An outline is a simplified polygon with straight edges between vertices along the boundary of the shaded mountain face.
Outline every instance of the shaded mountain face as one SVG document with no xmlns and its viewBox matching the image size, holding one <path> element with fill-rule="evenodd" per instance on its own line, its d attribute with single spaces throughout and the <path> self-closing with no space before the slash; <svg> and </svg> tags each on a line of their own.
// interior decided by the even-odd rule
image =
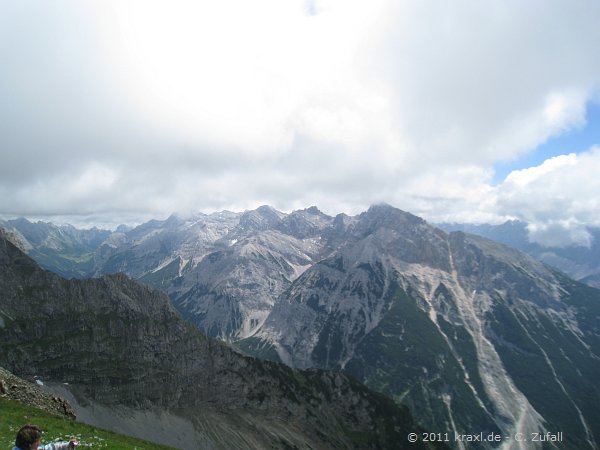
<svg viewBox="0 0 600 450">
<path fill-rule="evenodd" d="M 499 432 L 505 436 L 564 431 L 565 441 L 557 448 L 596 449 L 600 440 L 600 385 L 597 378 L 600 368 L 600 291 L 570 280 L 519 251 L 488 240 L 459 232 L 448 234 L 411 215 L 389 207 L 376 207 L 361 215 L 346 232 L 345 243 L 332 254 L 305 271 L 279 298 L 259 331 L 239 344 L 246 351 L 298 367 L 321 367 L 341 369 L 402 404 L 409 405 L 420 422 L 434 430 Z M 546 448 L 540 443 L 504 442 L 505 448 Z M 484 448 L 483 444 L 472 444 L 464 448 Z"/>
<path fill-rule="evenodd" d="M 462 231 L 483 236 L 498 242 L 511 246 L 527 253 L 539 260 L 562 271 L 570 277 L 596 288 L 600 288 L 600 228 L 591 227 L 587 230 L 591 237 L 591 243 L 589 247 L 578 245 L 572 245 L 563 247 L 553 246 L 544 246 L 529 240 L 529 234 L 527 228 L 527 223 L 518 221 L 508 221 L 503 224 L 497 225 L 483 224 L 479 225 L 467 224 L 443 224 L 439 226 L 448 231 Z"/>
<path fill-rule="evenodd" d="M 23 377 L 36 375 L 55 388 L 73 403 L 78 416 L 120 431 L 135 429 L 138 435 L 185 448 L 229 449 L 298 448 L 328 449 L 333 448 L 395 449 L 403 446 L 408 432 L 418 430 L 408 411 L 341 374 L 316 370 L 298 371 L 279 364 L 243 356 L 223 344 L 205 337 L 179 317 L 164 294 L 141 285 L 122 275 L 86 280 L 66 280 L 44 270 L 4 238 L 0 236 L 0 365 Z M 166 430 L 163 436 L 155 436 L 161 425 Z M 434 448 L 421 443 L 418 448 Z M 185 442 L 177 440 L 184 434 Z"/>
</svg>

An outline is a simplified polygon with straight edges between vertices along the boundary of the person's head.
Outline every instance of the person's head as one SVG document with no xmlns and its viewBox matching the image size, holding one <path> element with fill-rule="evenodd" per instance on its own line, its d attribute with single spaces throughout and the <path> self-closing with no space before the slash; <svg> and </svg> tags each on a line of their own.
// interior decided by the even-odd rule
<svg viewBox="0 0 600 450">
<path fill-rule="evenodd" d="M 22 450 L 36 450 L 41 443 L 42 432 L 40 428 L 34 425 L 29 424 L 24 426 L 18 431 L 15 442 L 16 447 Z"/>
</svg>

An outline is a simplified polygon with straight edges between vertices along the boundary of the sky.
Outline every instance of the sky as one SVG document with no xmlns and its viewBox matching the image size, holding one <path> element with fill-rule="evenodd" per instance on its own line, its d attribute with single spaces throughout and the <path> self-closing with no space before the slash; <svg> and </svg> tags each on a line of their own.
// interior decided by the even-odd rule
<svg viewBox="0 0 600 450">
<path fill-rule="evenodd" d="M 0 217 L 22 216 L 83 224 L 113 226 L 181 213 L 252 209 L 266 203 L 284 212 L 315 205 L 328 214 L 363 212 L 371 204 L 385 202 L 434 222 L 499 223 L 510 218 L 529 221 L 532 240 L 589 245 L 587 226 L 600 226 L 600 60 L 600 2 L 593 0 L 448 0 L 373 0 L 367 3 L 353 0 L 160 1 L 152 0 L 0 0 Z"/>
</svg>

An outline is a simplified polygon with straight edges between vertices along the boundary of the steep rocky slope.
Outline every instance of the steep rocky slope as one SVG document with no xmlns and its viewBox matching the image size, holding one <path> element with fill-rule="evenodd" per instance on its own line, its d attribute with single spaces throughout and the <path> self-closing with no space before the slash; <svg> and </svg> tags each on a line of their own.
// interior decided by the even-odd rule
<svg viewBox="0 0 600 450">
<path fill-rule="evenodd" d="M 207 338 L 177 315 L 166 296 L 119 275 L 87 280 L 66 280 L 42 269 L 8 241 L 0 236 L 0 365 L 23 377 L 38 376 L 48 384 L 59 383 L 61 392 L 71 397 L 76 407 L 93 422 L 95 411 L 101 424 L 109 422 L 118 431 L 125 430 L 181 447 L 230 449 L 297 448 L 327 449 L 334 448 L 395 449 L 407 446 L 406 433 L 417 430 L 408 411 L 341 374 L 317 370 L 297 371 L 282 365 L 242 356 L 223 344 Z M 420 443 L 409 448 L 428 448 Z"/>
<path fill-rule="evenodd" d="M 251 336 L 263 323 L 275 300 L 302 272 L 331 251 L 331 232 L 334 228 L 334 218 L 327 216 L 314 207 L 285 214 L 265 205 L 254 210 L 238 214 L 226 212 L 186 217 L 172 216 L 165 221 L 151 221 L 120 236 L 114 235 L 99 247 L 96 256 L 96 274 L 123 272 L 168 293 L 177 309 L 188 319 L 209 335 L 226 340 L 235 340 Z"/>
<path fill-rule="evenodd" d="M 52 414 L 64 416 L 74 419 L 75 415 L 72 406 L 64 399 L 55 395 L 50 394 L 40 388 L 38 384 L 28 382 L 16 376 L 0 366 L 0 398 L 14 401 L 43 410 Z"/>
<path fill-rule="evenodd" d="M 280 296 L 260 331 L 240 344 L 248 352 L 283 361 L 292 366 L 335 368 L 345 370 L 370 386 L 411 407 L 418 419 L 432 429 L 467 433 L 475 431 L 496 432 L 505 436 L 564 431 L 565 441 L 556 448 L 583 449 L 597 448 L 600 441 L 600 385 L 596 377 L 600 370 L 600 292 L 566 278 L 523 253 L 488 240 L 459 232 L 448 234 L 405 212 L 386 206 L 378 206 L 361 215 L 346 231 L 344 243 L 336 252 L 308 269 Z M 502 448 L 542 448 L 544 443 L 505 441 Z"/>
</svg>

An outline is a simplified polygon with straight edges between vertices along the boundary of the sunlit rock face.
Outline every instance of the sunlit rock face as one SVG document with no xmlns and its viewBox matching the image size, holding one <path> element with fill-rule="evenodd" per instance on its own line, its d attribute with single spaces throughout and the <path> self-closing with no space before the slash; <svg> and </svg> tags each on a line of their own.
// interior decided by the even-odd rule
<svg viewBox="0 0 600 450">
<path fill-rule="evenodd" d="M 483 238 L 458 232 L 446 233 L 409 214 L 382 205 L 360 215 L 346 233 L 344 244 L 305 272 L 279 297 L 265 322 L 255 335 L 239 344 L 248 351 L 298 367 L 322 367 L 342 369 L 401 403 L 409 405 L 425 426 L 463 434 L 475 429 L 509 436 L 570 430 L 564 448 L 597 448 L 600 424 L 594 405 L 600 400 L 600 389 L 595 375 L 600 368 L 600 291 L 571 280 L 521 252 Z M 519 442 L 503 442 L 503 448 L 542 448 L 543 443 Z M 479 447 L 499 446 L 475 443 Z"/>
</svg>

